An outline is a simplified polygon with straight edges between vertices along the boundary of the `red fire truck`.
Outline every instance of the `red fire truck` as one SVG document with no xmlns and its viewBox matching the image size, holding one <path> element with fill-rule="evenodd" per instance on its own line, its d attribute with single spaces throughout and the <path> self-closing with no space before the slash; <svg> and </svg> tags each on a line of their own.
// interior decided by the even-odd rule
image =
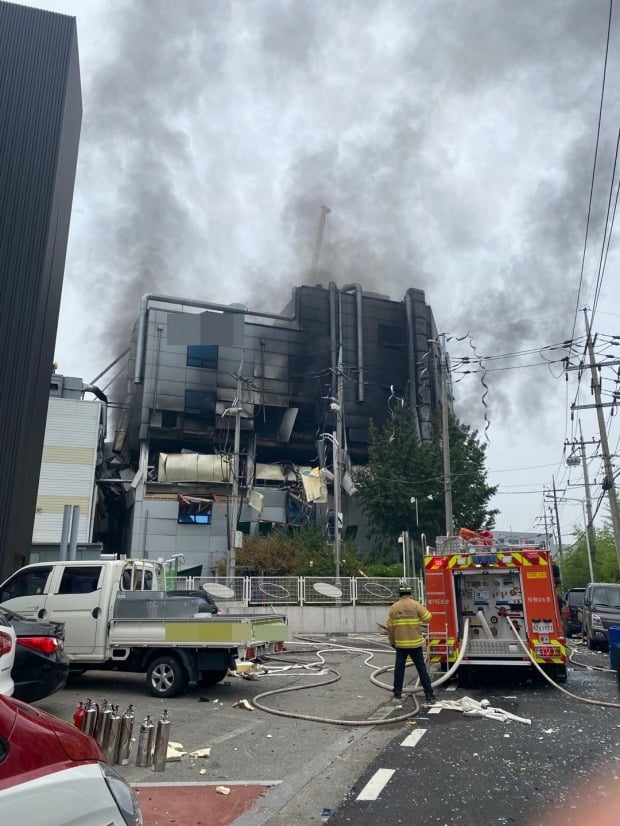
<svg viewBox="0 0 620 826">
<path fill-rule="evenodd" d="M 517 666 L 533 668 L 535 662 L 554 682 L 563 683 L 567 677 L 566 644 L 556 591 L 556 570 L 549 550 L 537 545 L 499 545 L 491 534 L 462 530 L 459 536 L 437 537 L 435 549 L 428 546 L 424 562 L 425 572 L 426 603 L 433 615 L 429 625 L 429 655 L 431 663 L 438 663 L 444 673 L 452 668 L 461 656 L 458 668 L 459 680 L 464 684 L 472 675 L 473 669 L 492 666 Z"/>
</svg>

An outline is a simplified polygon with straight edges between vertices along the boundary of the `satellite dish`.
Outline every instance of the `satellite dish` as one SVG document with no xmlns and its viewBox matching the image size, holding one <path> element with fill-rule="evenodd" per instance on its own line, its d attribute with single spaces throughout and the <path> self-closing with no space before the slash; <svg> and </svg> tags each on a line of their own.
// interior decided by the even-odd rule
<svg viewBox="0 0 620 826">
<path fill-rule="evenodd" d="M 335 586 L 329 583 L 321 582 L 313 583 L 313 587 L 315 591 L 324 596 L 332 598 L 342 598 L 342 591 Z"/>
<path fill-rule="evenodd" d="M 208 594 L 219 599 L 231 599 L 235 597 L 235 593 L 233 589 L 221 583 L 204 583 L 202 587 Z"/>
</svg>

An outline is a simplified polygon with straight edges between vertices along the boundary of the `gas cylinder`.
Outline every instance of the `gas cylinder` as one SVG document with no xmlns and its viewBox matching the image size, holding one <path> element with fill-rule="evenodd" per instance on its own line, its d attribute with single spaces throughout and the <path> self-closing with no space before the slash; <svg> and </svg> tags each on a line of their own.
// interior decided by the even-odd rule
<svg viewBox="0 0 620 826">
<path fill-rule="evenodd" d="M 84 720 L 84 702 L 80 701 L 73 715 L 73 725 L 82 731 Z"/>
<path fill-rule="evenodd" d="M 90 698 L 86 698 L 86 703 L 84 709 L 84 718 L 82 727 L 82 731 L 87 734 L 94 737 L 98 718 L 98 709 L 96 704 L 92 702 Z"/>
<path fill-rule="evenodd" d="M 106 738 L 103 744 L 103 749 L 108 763 L 112 765 L 116 763 L 120 737 L 122 718 L 118 710 L 118 705 L 112 705 L 111 710 Z"/>
<path fill-rule="evenodd" d="M 144 720 L 140 727 L 136 757 L 136 766 L 140 766 L 144 767 L 151 765 L 153 743 L 155 726 L 151 719 L 150 715 L 146 715 Z"/>
<path fill-rule="evenodd" d="M 135 717 L 132 704 L 130 704 L 127 709 L 122 718 L 120 738 L 117 759 L 117 763 L 121 765 L 127 765 L 129 761 L 131 742 Z"/>
<path fill-rule="evenodd" d="M 103 749 L 108 737 L 110 718 L 112 714 L 112 707 L 107 700 L 104 700 L 99 711 L 96 733 L 95 738 Z"/>
<path fill-rule="evenodd" d="M 168 712 L 164 709 L 163 713 L 158 721 L 156 729 L 152 769 L 157 772 L 161 772 L 165 771 L 169 738 L 170 726 L 170 721 L 168 717 Z"/>
</svg>

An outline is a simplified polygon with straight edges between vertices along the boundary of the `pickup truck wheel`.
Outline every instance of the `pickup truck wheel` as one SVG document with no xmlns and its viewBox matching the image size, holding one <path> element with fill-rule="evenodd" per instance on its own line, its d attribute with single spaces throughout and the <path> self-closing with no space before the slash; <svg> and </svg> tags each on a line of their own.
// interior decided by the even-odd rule
<svg viewBox="0 0 620 826">
<path fill-rule="evenodd" d="M 147 676 L 147 682 L 151 695 L 156 697 L 165 698 L 176 696 L 186 688 L 188 682 L 188 678 L 184 668 L 176 657 L 164 655 L 153 660 L 148 669 Z"/>
<path fill-rule="evenodd" d="M 205 670 L 201 671 L 201 678 L 200 683 L 204 686 L 214 685 L 221 682 L 228 674 L 228 668 L 223 670 Z"/>
</svg>

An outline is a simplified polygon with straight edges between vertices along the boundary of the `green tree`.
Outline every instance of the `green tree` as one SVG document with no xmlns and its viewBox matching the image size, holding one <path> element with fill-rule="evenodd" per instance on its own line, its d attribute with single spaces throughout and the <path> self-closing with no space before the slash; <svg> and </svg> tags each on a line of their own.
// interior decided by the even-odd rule
<svg viewBox="0 0 620 826">
<path fill-rule="evenodd" d="M 576 587 L 583 587 L 590 582 L 590 568 L 588 560 L 587 545 L 584 531 L 576 528 L 572 534 L 576 541 L 568 550 L 564 550 L 561 564 L 562 584 L 564 589 Z M 605 523 L 601 528 L 596 530 L 596 554 L 592 556 L 592 566 L 595 581 L 608 582 L 620 582 L 620 576 L 612 527 L 609 523 Z"/>
<path fill-rule="evenodd" d="M 414 539 L 424 532 L 431 545 L 435 537 L 446 533 L 441 416 L 435 417 L 432 424 L 432 441 L 420 444 L 413 411 L 407 404 L 395 410 L 391 419 L 381 428 L 370 423 L 369 465 L 357 475 L 355 481 L 364 511 L 370 521 L 370 531 L 384 551 L 391 548 L 394 555 L 400 533 L 406 529 Z M 468 426 L 451 416 L 449 420 L 449 433 L 454 529 L 462 526 L 477 530 L 492 528 L 498 511 L 488 509 L 488 502 L 497 489 L 486 483 L 485 457 L 486 448 Z"/>
<path fill-rule="evenodd" d="M 301 528 L 275 530 L 266 535 L 244 536 L 243 546 L 236 555 L 236 569 L 241 576 L 335 576 L 334 546 L 328 544 L 324 534 L 315 526 L 309 525 Z M 356 544 L 352 541 L 343 539 L 341 543 L 341 560 L 340 571 L 343 576 L 357 576 L 362 565 Z"/>
</svg>

